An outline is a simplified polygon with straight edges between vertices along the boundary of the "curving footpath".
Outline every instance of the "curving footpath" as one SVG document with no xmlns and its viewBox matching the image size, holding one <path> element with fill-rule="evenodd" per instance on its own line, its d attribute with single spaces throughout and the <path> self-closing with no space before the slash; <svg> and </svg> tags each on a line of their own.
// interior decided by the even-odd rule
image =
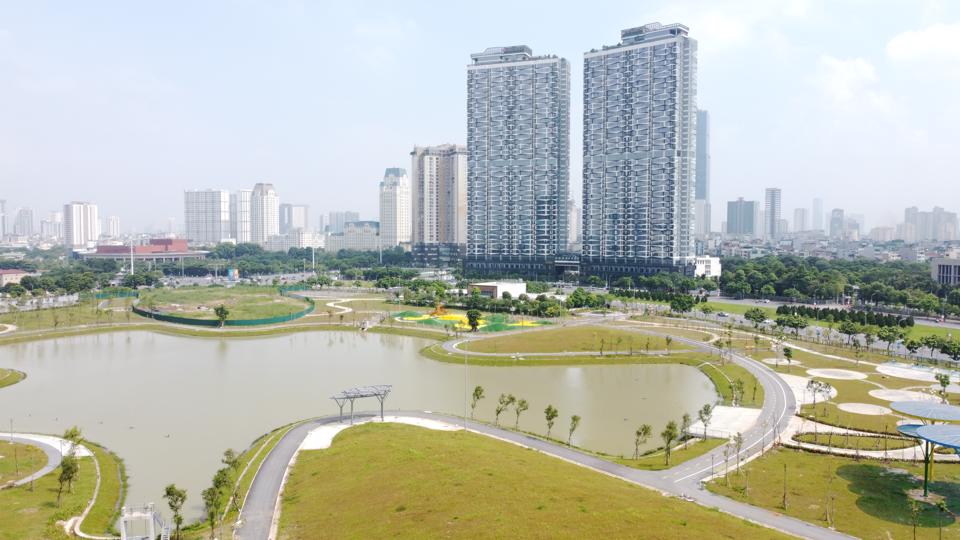
<svg viewBox="0 0 960 540">
<path fill-rule="evenodd" d="M 466 421 L 467 430 L 517 444 L 669 495 L 687 497 L 698 503 L 764 526 L 804 538 L 838 539 L 851 537 L 847 535 L 771 511 L 714 494 L 703 488 L 702 484 L 723 472 L 722 447 L 669 469 L 661 471 L 642 471 L 608 461 L 582 451 L 527 435 L 471 421 Z M 235 537 L 245 540 L 274 539 L 279 511 L 279 500 L 288 467 L 307 434 L 317 426 L 338 422 L 340 417 L 330 416 L 307 421 L 290 430 L 265 459 L 250 488 L 237 527 Z M 743 464 L 761 455 L 763 451 L 772 446 L 789 425 L 797 410 L 797 404 L 790 387 L 768 366 L 734 353 L 729 360 L 753 373 L 764 389 L 764 402 L 760 418 L 751 428 L 742 433 L 743 443 L 739 464 Z M 466 422 L 460 417 L 417 411 L 395 413 L 462 425 Z M 676 341 L 686 343 L 708 352 L 721 352 L 717 348 L 688 338 L 674 337 Z M 736 468 L 736 456 L 731 458 L 730 466 Z M 362 414 L 357 417 L 369 417 L 373 414 Z"/>
<path fill-rule="evenodd" d="M 18 443 L 39 447 L 44 452 L 47 457 L 47 464 L 39 470 L 28 476 L 13 482 L 7 485 L 14 486 L 18 486 L 26 484 L 43 476 L 51 472 L 59 466 L 62 458 L 59 448 L 45 441 L 29 438 L 25 438 L 15 435 L 13 436 L 4 436 L 2 441 L 12 441 Z"/>
</svg>

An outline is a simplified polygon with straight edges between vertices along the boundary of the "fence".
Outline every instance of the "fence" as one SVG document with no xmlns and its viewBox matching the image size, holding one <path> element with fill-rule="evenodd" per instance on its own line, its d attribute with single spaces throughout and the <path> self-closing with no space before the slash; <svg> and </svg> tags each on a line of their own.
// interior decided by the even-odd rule
<svg viewBox="0 0 960 540">
<path fill-rule="evenodd" d="M 315 302 L 310 298 L 281 291 L 282 295 L 288 296 L 304 300 L 308 305 L 306 309 L 290 314 L 266 318 L 252 319 L 228 319 L 224 322 L 224 326 L 253 326 L 277 324 L 298 319 L 312 313 L 315 309 Z M 215 319 L 201 319 L 175 316 L 133 306 L 133 311 L 139 315 L 159 321 L 196 326 L 213 327 L 220 327 L 220 322 Z"/>
<path fill-rule="evenodd" d="M 107 291 L 99 292 L 95 294 L 95 299 L 100 300 L 118 298 L 139 298 L 139 292 L 131 290 L 118 290 L 116 291 Z"/>
</svg>

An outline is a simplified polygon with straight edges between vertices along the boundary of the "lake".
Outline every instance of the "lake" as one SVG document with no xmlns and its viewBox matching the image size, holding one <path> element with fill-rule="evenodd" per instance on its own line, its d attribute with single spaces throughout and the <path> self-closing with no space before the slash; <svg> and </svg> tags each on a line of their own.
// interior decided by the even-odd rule
<svg viewBox="0 0 960 540">
<path fill-rule="evenodd" d="M 244 449 L 257 437 L 277 427 L 301 419 L 339 412 L 329 396 L 349 387 L 374 384 L 392 384 L 394 389 L 386 401 L 386 409 L 414 409 L 463 414 L 465 385 L 463 365 L 436 362 L 418 354 L 430 341 L 402 336 L 340 332 L 310 332 L 262 338 L 224 339 L 177 337 L 147 332 L 119 332 L 0 346 L 0 366 L 22 370 L 29 376 L 23 382 L 0 390 L 0 420 L 6 430 L 12 418 L 15 431 L 59 434 L 72 425 L 80 426 L 85 437 L 109 447 L 125 460 L 130 483 L 126 504 L 153 502 L 165 508 L 160 495 L 170 482 L 188 490 L 187 519 L 199 518 L 202 510 L 200 491 L 208 486 L 225 448 Z M 476 418 L 492 421 L 498 394 L 507 392 L 528 400 L 531 408 L 520 417 L 520 429 L 545 433 L 544 409 L 550 403 L 560 410 L 553 434 L 565 438 L 571 414 L 583 417 L 572 442 L 583 447 L 613 454 L 632 455 L 634 429 L 647 422 L 657 435 L 669 419 L 678 421 L 685 411 L 696 419 L 696 410 L 717 398 L 710 379 L 693 368 L 681 365 L 468 367 L 466 390 L 482 385 L 487 396 L 477 407 Z M 375 398 L 357 401 L 357 411 L 378 408 Z M 501 424 L 514 425 L 513 409 L 501 415 Z M 660 445 L 656 434 L 647 446 Z"/>
</svg>

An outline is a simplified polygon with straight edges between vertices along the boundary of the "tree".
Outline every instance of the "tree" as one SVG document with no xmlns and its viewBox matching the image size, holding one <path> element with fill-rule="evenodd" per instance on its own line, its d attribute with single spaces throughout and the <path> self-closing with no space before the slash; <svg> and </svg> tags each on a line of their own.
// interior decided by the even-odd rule
<svg viewBox="0 0 960 540">
<path fill-rule="evenodd" d="M 61 499 L 64 485 L 68 485 L 68 491 L 72 492 L 72 482 L 76 479 L 79 472 L 79 465 L 77 459 L 72 453 L 63 456 L 60 465 L 60 473 L 58 479 L 59 485 L 57 499 L 57 506 L 61 507 Z"/>
<path fill-rule="evenodd" d="M 211 539 L 215 538 L 215 532 L 220 512 L 221 498 L 221 492 L 215 487 L 209 487 L 202 491 L 201 496 L 204 503 L 204 509 L 210 525 L 211 533 Z"/>
<path fill-rule="evenodd" d="M 744 313 L 744 317 L 749 321 L 753 323 L 755 328 L 759 328 L 759 325 L 764 322 L 767 318 L 766 312 L 762 309 L 758 308 L 751 308 Z"/>
<path fill-rule="evenodd" d="M 901 328 L 894 326 L 883 326 L 878 329 L 877 336 L 878 338 L 886 343 L 887 354 L 889 355 L 891 348 L 896 342 L 904 337 L 904 332 Z"/>
<path fill-rule="evenodd" d="M 516 422 L 515 420 L 515 429 L 518 429 L 519 423 L 519 418 L 523 412 L 529 409 L 529 405 L 526 399 L 518 399 L 515 405 Z"/>
<path fill-rule="evenodd" d="M 737 466 L 739 470 L 740 464 L 740 457 L 742 448 L 744 441 L 743 437 L 741 432 L 737 432 L 734 436 L 734 443 L 736 450 Z"/>
<path fill-rule="evenodd" d="M 557 409 L 551 405 L 548 405 L 544 411 L 546 422 L 548 428 L 547 433 L 547 437 L 549 440 L 551 430 L 554 425 L 555 421 L 559 414 Z"/>
<path fill-rule="evenodd" d="M 905 339 L 904 346 L 908 351 L 911 355 L 915 355 L 922 345 L 921 341 L 913 338 Z"/>
<path fill-rule="evenodd" d="M 787 361 L 788 367 L 788 372 L 790 371 L 790 367 L 793 357 L 793 348 L 785 346 L 783 349 L 783 355 Z"/>
<path fill-rule="evenodd" d="M 948 356 L 955 362 L 960 361 L 960 342 L 954 339 L 950 339 L 943 342 L 940 348 L 941 353 Z"/>
<path fill-rule="evenodd" d="M 568 436 L 568 445 L 572 444 L 571 443 L 573 434 L 580 424 L 581 418 L 579 415 L 572 415 L 570 421 Z"/>
<path fill-rule="evenodd" d="M 222 304 L 217 306 L 214 311 L 217 318 L 219 327 L 223 327 L 229 315 L 229 310 Z"/>
<path fill-rule="evenodd" d="M 941 388 L 940 393 L 942 401 L 944 404 L 948 403 L 947 396 L 947 389 L 950 383 L 950 376 L 945 373 L 937 373 L 935 377 Z"/>
<path fill-rule="evenodd" d="M 669 352 L 671 346 L 673 341 L 672 337 L 668 335 L 669 336 L 665 336 L 665 343 L 667 351 Z"/>
<path fill-rule="evenodd" d="M 733 401 L 736 406 L 741 406 L 745 390 L 745 386 L 743 380 L 738 378 L 732 382 L 730 387 Z"/>
<path fill-rule="evenodd" d="M 708 425 L 712 419 L 713 410 L 713 406 L 710 404 L 705 404 L 698 412 L 698 416 L 699 420 L 703 423 L 704 427 L 704 438 L 706 441 L 707 435 L 707 429 Z"/>
<path fill-rule="evenodd" d="M 652 427 L 648 424 L 643 424 L 635 430 L 635 446 L 634 459 L 639 459 L 640 455 L 639 447 L 647 442 L 652 432 Z"/>
<path fill-rule="evenodd" d="M 512 405 L 515 403 L 516 399 L 512 394 L 501 394 L 498 400 L 498 403 L 495 409 L 495 425 L 499 426 L 499 416 Z"/>
<path fill-rule="evenodd" d="M 689 431 L 692 421 L 690 414 L 684 413 L 681 419 L 680 430 L 680 436 L 681 440 L 686 441 L 689 436 Z"/>
<path fill-rule="evenodd" d="M 221 461 L 223 464 L 228 466 L 231 470 L 236 471 L 238 470 L 241 464 L 239 456 L 233 449 L 228 449 L 224 451 Z"/>
<path fill-rule="evenodd" d="M 670 307 L 672 311 L 679 313 L 685 313 L 690 311 L 694 306 L 696 302 L 692 295 L 683 294 L 681 295 L 675 295 L 670 301 Z"/>
<path fill-rule="evenodd" d="M 469 309 L 466 314 L 468 321 L 470 327 L 472 332 L 476 332 L 479 326 L 479 322 L 481 317 L 481 312 L 476 309 Z"/>
<path fill-rule="evenodd" d="M 848 344 L 852 341 L 852 337 L 860 333 L 861 329 L 859 325 L 849 320 L 844 320 L 846 321 L 841 322 L 839 328 L 838 327 L 839 332 L 847 337 Z"/>
<path fill-rule="evenodd" d="M 669 421 L 660 435 L 664 443 L 665 464 L 669 466 L 673 442 L 679 437 L 677 424 L 673 421 Z"/>
<path fill-rule="evenodd" d="M 479 401 L 485 397 L 484 392 L 484 388 L 478 385 L 474 388 L 472 396 L 471 405 L 471 420 L 474 416 L 474 411 Z"/>
<path fill-rule="evenodd" d="M 187 498 L 187 494 L 186 490 L 177 488 L 175 484 L 171 484 L 166 486 L 163 498 L 167 500 L 168 505 L 173 515 L 173 520 L 175 527 L 175 532 L 174 539 L 180 540 L 181 536 L 180 531 L 184 519 L 181 512 L 183 506 Z"/>
</svg>

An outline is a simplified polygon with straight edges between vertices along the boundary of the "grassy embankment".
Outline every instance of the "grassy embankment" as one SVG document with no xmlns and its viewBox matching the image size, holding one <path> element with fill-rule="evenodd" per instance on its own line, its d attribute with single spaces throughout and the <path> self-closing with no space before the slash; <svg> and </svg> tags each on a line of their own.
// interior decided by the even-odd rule
<svg viewBox="0 0 960 540">
<path fill-rule="evenodd" d="M 823 526 L 832 525 L 842 532 L 864 538 L 912 538 L 914 520 L 908 491 L 922 488 L 922 467 L 912 463 L 865 460 L 780 449 L 770 452 L 746 465 L 742 474 L 733 471 L 728 475 L 729 483 L 721 477 L 708 485 L 710 490 L 732 498 Z M 944 538 L 960 537 L 960 526 L 955 521 L 960 509 L 960 465 L 937 465 L 935 470 L 935 481 L 930 485 L 934 500 L 945 500 L 948 512 L 942 512 L 931 502 L 917 502 L 917 538 L 938 538 L 939 524 L 944 526 Z M 783 507 L 784 484 L 787 491 L 787 508 Z"/>
<path fill-rule="evenodd" d="M 839 448 L 866 451 L 874 451 L 895 450 L 917 446 L 917 441 L 913 439 L 877 436 L 846 435 L 821 433 L 817 434 L 808 432 L 795 435 L 793 438 L 795 441 Z"/>
<path fill-rule="evenodd" d="M 0 440 L 0 487 L 28 476 L 45 466 L 48 461 L 46 455 L 40 448 L 30 445 Z"/>
<path fill-rule="evenodd" d="M 0 389 L 17 383 L 23 380 L 26 376 L 26 374 L 20 371 L 6 368 L 0 368 Z"/>
<path fill-rule="evenodd" d="M 690 350 L 690 346 L 675 342 L 668 346 L 665 337 L 643 334 L 606 326 L 574 326 L 576 327 L 553 328 L 535 331 L 516 333 L 468 342 L 461 345 L 462 349 L 473 352 L 490 353 L 525 353 L 596 352 L 602 351 L 613 355 L 627 353 L 632 350 L 638 353 L 643 351 Z"/>
<path fill-rule="evenodd" d="M 74 483 L 72 492 L 64 490 L 60 507 L 57 507 L 58 469 L 35 480 L 32 491 L 29 484 L 0 491 L 0 540 L 14 540 L 39 538 L 50 539 L 69 538 L 56 522 L 80 515 L 93 495 L 96 482 L 96 466 L 92 458 L 79 458 L 79 477 Z M 85 445 L 93 451 L 101 469 L 101 484 L 98 496 L 90 513 L 80 528 L 88 534 L 101 534 L 110 530 L 117 517 L 122 501 L 119 501 L 125 480 L 119 460 L 113 454 L 87 441 Z"/>
<path fill-rule="evenodd" d="M 328 537 L 563 537 L 568 538 L 637 536 L 640 530 L 645 538 L 709 537 L 714 538 L 780 538 L 780 534 L 691 503 L 665 498 L 649 490 L 525 449 L 476 434 L 460 432 L 438 432 L 405 425 L 367 424 L 340 433 L 329 450 L 301 452 L 283 495 L 279 538 L 301 538 L 313 531 L 323 531 Z"/>
<path fill-rule="evenodd" d="M 238 286 L 229 288 L 198 287 L 164 288 L 146 291 L 141 294 L 140 305 L 166 314 L 189 318 L 212 320 L 216 319 L 215 308 L 221 304 L 229 310 L 229 320 L 258 319 L 288 315 L 304 310 L 307 303 L 299 299 L 280 295 L 277 289 L 273 287 Z"/>
</svg>

